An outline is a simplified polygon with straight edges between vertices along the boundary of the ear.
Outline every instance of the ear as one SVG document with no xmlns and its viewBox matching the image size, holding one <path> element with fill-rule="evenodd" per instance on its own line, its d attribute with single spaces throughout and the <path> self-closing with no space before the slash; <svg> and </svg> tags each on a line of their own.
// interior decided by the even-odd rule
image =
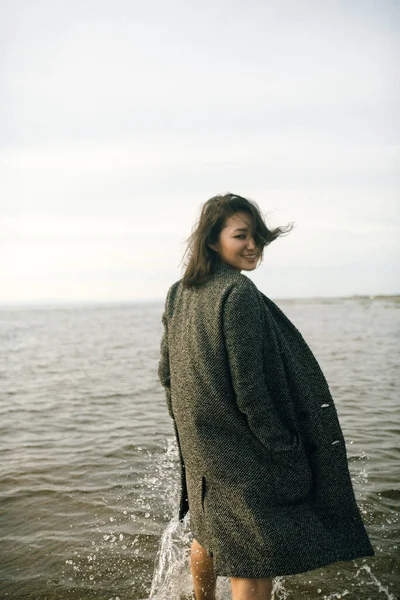
<svg viewBox="0 0 400 600">
<path fill-rule="evenodd" d="M 209 247 L 215 251 L 218 252 L 217 248 L 215 244 L 208 244 Z"/>
</svg>

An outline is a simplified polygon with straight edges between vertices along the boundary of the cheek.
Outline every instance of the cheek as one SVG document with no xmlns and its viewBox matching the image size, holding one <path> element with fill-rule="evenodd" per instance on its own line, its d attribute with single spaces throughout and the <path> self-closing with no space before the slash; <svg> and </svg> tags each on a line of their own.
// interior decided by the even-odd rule
<svg viewBox="0 0 400 600">
<path fill-rule="evenodd" d="M 239 238 L 228 238 L 230 239 L 226 239 L 223 245 L 224 247 L 224 251 L 228 254 L 236 254 L 241 252 L 247 240 L 243 240 Z"/>
<path fill-rule="evenodd" d="M 230 242 L 229 247 L 229 251 L 233 253 L 237 253 L 242 251 L 243 245 L 243 241 L 241 240 L 234 240 Z"/>
</svg>

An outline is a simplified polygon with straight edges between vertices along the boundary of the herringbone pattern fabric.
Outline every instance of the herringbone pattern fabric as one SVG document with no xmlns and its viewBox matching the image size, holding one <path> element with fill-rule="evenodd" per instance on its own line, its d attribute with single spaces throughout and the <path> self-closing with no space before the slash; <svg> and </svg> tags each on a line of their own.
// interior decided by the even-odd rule
<svg viewBox="0 0 400 600">
<path fill-rule="evenodd" d="M 337 562 L 374 554 L 355 499 L 348 466 L 345 442 L 329 387 L 316 359 L 301 334 L 274 302 L 261 293 L 249 278 L 224 263 L 218 263 L 211 279 L 197 289 L 184 289 L 180 280 L 174 283 L 168 291 L 163 318 L 164 328 L 158 374 L 165 391 L 168 411 L 173 420 L 179 450 L 181 474 L 180 520 L 189 512 L 191 533 L 213 557 L 216 574 L 229 577 L 270 577 L 304 572 Z"/>
</svg>

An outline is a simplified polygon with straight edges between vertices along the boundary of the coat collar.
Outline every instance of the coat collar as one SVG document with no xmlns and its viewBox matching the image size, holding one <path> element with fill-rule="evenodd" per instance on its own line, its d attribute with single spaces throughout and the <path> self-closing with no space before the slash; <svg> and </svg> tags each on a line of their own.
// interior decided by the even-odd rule
<svg viewBox="0 0 400 600">
<path fill-rule="evenodd" d="M 213 268 L 213 272 L 217 274 L 240 274 L 240 271 L 239 271 L 230 265 L 222 261 L 219 261 L 214 264 Z"/>
</svg>

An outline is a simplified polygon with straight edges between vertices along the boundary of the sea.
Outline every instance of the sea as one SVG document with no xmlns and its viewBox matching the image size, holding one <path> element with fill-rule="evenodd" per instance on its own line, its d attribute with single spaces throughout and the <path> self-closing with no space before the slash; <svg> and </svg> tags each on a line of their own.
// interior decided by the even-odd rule
<svg viewBox="0 0 400 600">
<path fill-rule="evenodd" d="M 194 598 L 190 568 L 190 511 L 182 524 L 178 519 L 179 461 L 172 421 L 167 411 L 164 391 L 156 377 L 162 332 L 163 301 L 113 304 L 54 304 L 1 306 L 0 316 L 0 598 L 14 600 L 173 600 Z M 345 437 L 350 471 L 358 504 L 376 555 L 347 562 L 338 562 L 321 569 L 274 579 L 274 600 L 379 600 L 400 598 L 400 404 L 400 296 L 359 296 L 342 298 L 273 299 L 298 328 L 316 356 L 327 378 Z M 230 579 L 218 576 L 217 600 L 231 599 Z"/>
</svg>

